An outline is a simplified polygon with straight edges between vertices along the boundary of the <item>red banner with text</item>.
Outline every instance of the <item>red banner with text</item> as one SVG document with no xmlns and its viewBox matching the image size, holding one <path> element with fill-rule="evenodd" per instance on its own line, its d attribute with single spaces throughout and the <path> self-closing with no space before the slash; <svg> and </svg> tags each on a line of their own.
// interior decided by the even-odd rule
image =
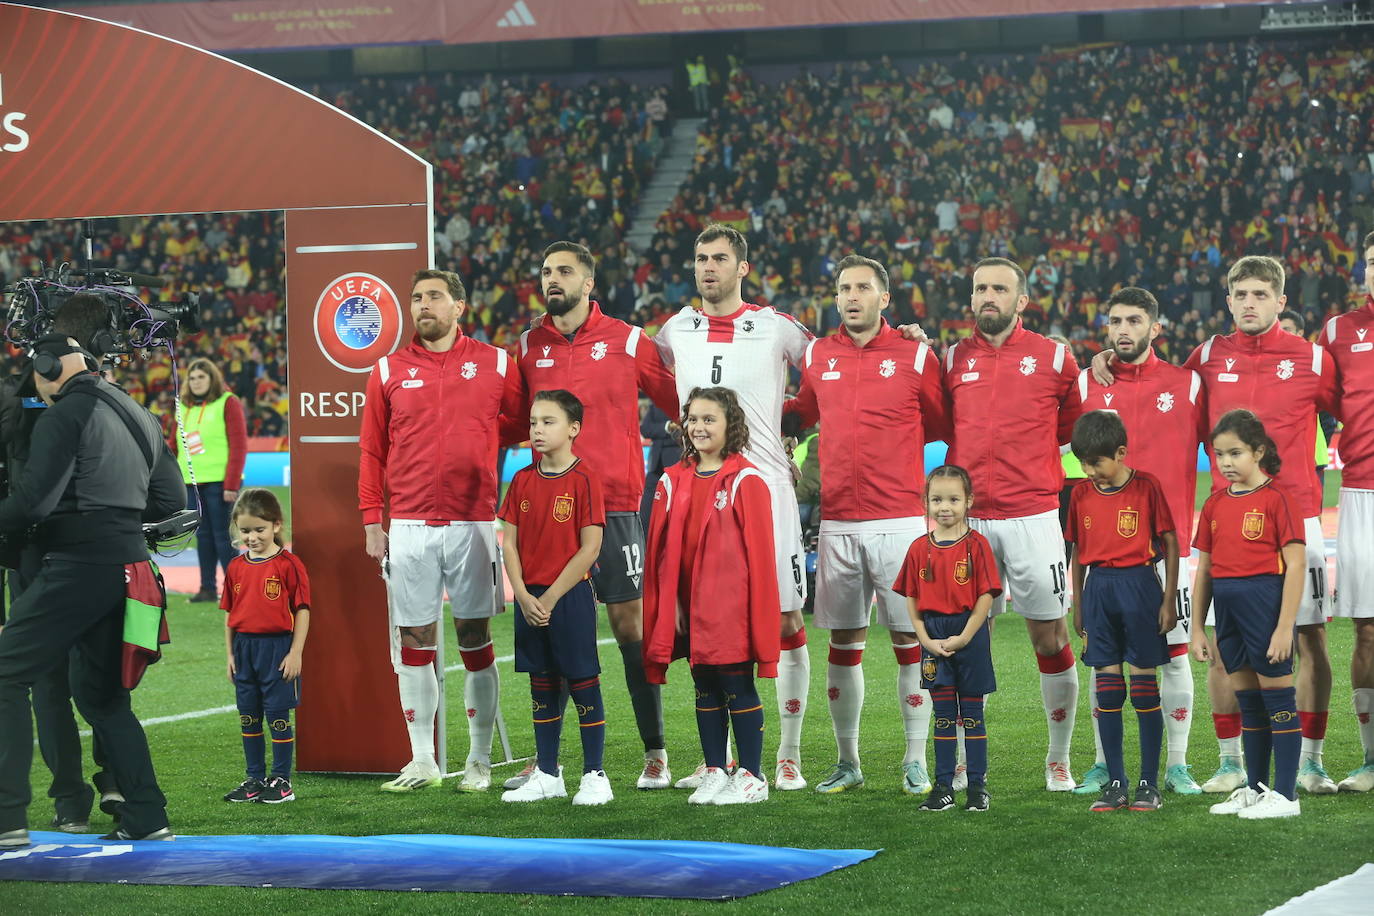
<svg viewBox="0 0 1374 916">
<path fill-rule="evenodd" d="M 211 50 L 256 50 L 408 43 L 474 44 L 487 42 L 844 25 L 1216 6 L 1200 0 L 840 0 L 526 0 L 393 0 L 371 4 L 302 4 L 289 0 L 221 0 L 214 2 L 156 3 L 78 8 L 77 12 L 147 30 Z M 1255 4 L 1264 0 L 1232 0 L 1231 5 Z"/>
</svg>

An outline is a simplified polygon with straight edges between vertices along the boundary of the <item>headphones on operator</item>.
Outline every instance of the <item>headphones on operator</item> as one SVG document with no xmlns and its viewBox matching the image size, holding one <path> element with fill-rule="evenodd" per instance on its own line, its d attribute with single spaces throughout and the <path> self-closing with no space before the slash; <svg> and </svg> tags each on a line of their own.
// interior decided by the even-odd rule
<svg viewBox="0 0 1374 916">
<path fill-rule="evenodd" d="M 31 347 L 31 356 L 35 374 L 49 381 L 55 381 L 62 376 L 62 357 L 75 353 L 83 354 L 89 362 L 96 362 L 88 351 L 70 342 L 68 336 L 63 334 L 48 334 L 34 341 Z"/>
</svg>

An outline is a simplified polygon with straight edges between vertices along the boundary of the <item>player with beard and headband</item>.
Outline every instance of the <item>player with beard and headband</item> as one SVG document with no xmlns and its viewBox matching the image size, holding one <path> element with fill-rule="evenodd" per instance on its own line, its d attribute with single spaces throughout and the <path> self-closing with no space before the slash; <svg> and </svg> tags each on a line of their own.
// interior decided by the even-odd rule
<svg viewBox="0 0 1374 916">
<path fill-rule="evenodd" d="M 504 609 L 495 524 L 498 485 L 496 469 L 501 418 L 520 413 L 519 394 L 506 352 L 464 335 L 458 324 L 467 307 L 462 279 L 455 273 L 425 268 L 413 275 L 410 311 L 417 334 L 408 346 L 378 361 L 369 378 L 360 439 L 359 506 L 363 515 L 366 553 L 380 564 L 387 584 L 392 656 L 413 758 L 383 790 L 403 793 L 442 783 L 435 756 L 434 725 L 440 695 L 435 663 L 439 620 L 445 591 L 450 598 L 461 658 L 467 671 L 464 692 L 471 746 L 459 790 L 484 791 L 490 786 L 490 750 L 500 690 L 488 620 Z M 390 531 L 382 526 L 386 507 L 390 513 Z"/>
<path fill-rule="evenodd" d="M 1024 328 L 1019 317 L 1028 303 L 1025 272 L 1012 260 L 987 257 L 975 264 L 971 305 L 977 332 L 947 349 L 943 368 L 951 425 L 949 463 L 967 468 L 979 499 L 971 511 L 971 525 L 990 541 L 1011 606 L 1024 617 L 1041 675 L 1041 692 L 1049 731 L 1049 750 L 1044 767 L 1048 791 L 1071 791 L 1075 786 L 1070 770 L 1070 748 L 1079 688 L 1066 622 L 1067 561 L 1057 512 L 1063 476 L 1060 445 L 1067 442 L 1079 411 L 1077 368 L 1066 347 Z M 1006 610 L 1006 601 L 997 601 L 992 613 Z"/>
<path fill-rule="evenodd" d="M 1210 427 L 1231 410 L 1241 408 L 1253 411 L 1274 440 L 1283 469 L 1274 478 L 1275 486 L 1285 491 L 1302 516 L 1307 562 L 1306 586 L 1297 616 L 1297 703 L 1303 740 L 1298 785 L 1311 794 L 1331 794 L 1338 789 L 1323 768 L 1322 754 L 1331 690 L 1331 667 L 1326 645 L 1327 569 L 1321 525 L 1322 491 L 1314 466 L 1317 411 L 1324 410 L 1339 417 L 1336 364 L 1323 347 L 1283 331 L 1277 319 L 1285 304 L 1283 266 L 1266 255 L 1240 258 L 1227 273 L 1228 305 L 1237 329 L 1230 335 L 1215 335 L 1194 350 L 1185 365 L 1201 376 Z M 1228 757 L 1224 745 L 1222 767 L 1202 788 L 1209 792 L 1229 792 L 1247 784 L 1240 759 Z M 1111 382 L 1111 353 L 1095 356 L 1092 373 L 1105 383 Z M 1213 691 L 1212 680 L 1224 681 L 1216 645 L 1210 645 L 1209 692 Z M 1213 492 L 1228 485 L 1213 460 Z"/>
<path fill-rule="evenodd" d="M 1172 365 L 1156 356 L 1152 344 L 1161 332 L 1158 301 L 1148 291 L 1128 286 L 1112 294 L 1107 303 L 1108 339 L 1117 354 L 1116 384 L 1108 388 L 1094 380 L 1090 371 L 1082 370 L 1077 381 L 1083 411 L 1110 410 L 1118 414 L 1127 432 L 1132 466 L 1157 478 L 1164 490 L 1180 544 L 1190 544 L 1195 510 L 1198 443 L 1208 438 L 1207 417 L 1200 376 L 1194 371 Z M 1194 691 L 1193 674 L 1188 656 L 1192 612 L 1190 559 L 1185 551 L 1179 560 L 1175 606 L 1177 625 L 1168 633 L 1169 661 L 1161 667 L 1160 693 L 1165 715 L 1168 754 L 1165 769 L 1165 788 L 1180 794 L 1200 794 L 1186 761 Z M 1097 795 L 1110 782 L 1096 717 L 1093 722 L 1098 759 L 1074 793 Z M 1235 714 L 1235 741 L 1239 741 L 1239 713 L 1233 692 L 1222 686 L 1210 696 L 1214 717 Z M 1091 705 L 1097 709 L 1096 678 L 1092 677 Z M 1218 727 L 1229 731 L 1229 717 Z"/>
<path fill-rule="evenodd" d="M 739 284 L 749 274 L 748 247 L 744 235 L 730 227 L 712 223 L 699 234 L 694 245 L 695 281 L 703 303 L 701 311 L 687 305 L 665 322 L 654 340 L 667 364 L 674 368 L 680 401 L 695 388 L 721 386 L 735 391 L 748 423 L 751 438 L 744 455 L 758 467 L 772 495 L 779 592 L 781 597 L 781 647 L 776 690 L 781 732 L 774 786 L 785 791 L 806 788 L 800 767 L 801 729 L 809 690 L 810 667 L 802 609 L 806 595 L 799 511 L 792 483 L 792 466 L 780 434 L 784 391 L 790 365 L 802 370 L 806 349 L 815 336 L 790 315 L 743 301 Z M 697 787 L 705 766 L 677 784 L 679 788 Z"/>
<path fill-rule="evenodd" d="M 603 602 L 624 663 L 625 677 L 645 755 L 645 763 L 636 785 L 642 790 L 670 787 L 659 686 L 645 680 L 642 652 L 642 587 L 644 538 L 639 509 L 644 484 L 643 455 L 639 430 L 638 391 L 646 392 L 670 417 L 680 415 L 673 376 L 641 329 L 606 315 L 590 297 L 595 285 L 595 262 L 588 248 L 570 241 L 558 241 L 546 247 L 540 273 L 546 309 L 521 336 L 514 377 L 520 391 L 520 410 L 504 430 L 508 443 L 528 438 L 530 401 L 538 391 L 564 389 L 585 405 L 582 425 L 572 450 L 604 485 L 606 520 L 601 550 L 591 578 L 598 600 Z M 534 764 L 505 782 L 508 789 L 518 788 L 531 773 Z"/>
<path fill-rule="evenodd" d="M 815 788 L 826 795 L 863 786 L 859 755 L 859 726 L 865 691 L 862 659 L 875 595 L 880 623 L 888 629 L 898 662 L 897 701 L 905 726 L 906 749 L 903 761 L 903 792 L 925 796 L 931 789 L 924 758 L 932 707 L 930 693 L 921 686 L 921 649 L 904 597 L 893 589 L 911 544 L 927 532 L 922 499 L 924 483 L 924 445 L 945 435 L 945 405 L 938 358 L 927 343 L 907 341 L 882 318 L 890 299 L 888 270 L 877 261 L 853 253 L 836 264 L 836 304 L 843 326 L 833 334 L 808 345 L 800 394 L 785 405 L 784 413 L 798 415 L 802 429 L 820 422 L 821 523 L 818 546 L 815 623 L 831 630 L 827 689 L 839 760 L 832 774 Z"/>
</svg>

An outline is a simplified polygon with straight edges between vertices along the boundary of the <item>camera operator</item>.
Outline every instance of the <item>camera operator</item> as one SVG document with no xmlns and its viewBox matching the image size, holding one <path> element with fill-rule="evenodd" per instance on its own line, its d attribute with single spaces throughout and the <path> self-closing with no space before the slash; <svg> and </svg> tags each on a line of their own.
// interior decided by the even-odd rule
<svg viewBox="0 0 1374 916">
<path fill-rule="evenodd" d="M 88 829 L 94 796 L 83 777 L 82 749 L 76 720 L 72 710 L 68 658 L 64 658 L 33 684 L 32 703 L 40 753 L 53 778 L 48 794 L 54 801 L 55 815 L 50 826 L 65 832 L 80 833 Z M 0 436 L 9 480 L 19 476 L 28 460 L 33 428 L 46 406 L 35 399 L 24 399 L 18 392 L 25 376 L 15 376 L 0 383 Z M 69 298 L 56 312 L 52 330 L 78 340 L 88 351 L 96 334 L 109 326 L 108 308 L 99 297 L 80 293 Z M 0 539 L 0 566 L 7 568 L 10 602 L 15 602 L 40 569 L 42 554 L 37 546 L 17 537 Z M 113 815 L 124 798 L 107 767 L 100 738 L 92 737 L 92 754 L 97 770 L 92 777 L 103 812 Z M 8 479 L 0 488 L 0 498 L 8 494 Z"/>
<path fill-rule="evenodd" d="M 127 572 L 149 560 L 140 523 L 165 517 L 181 509 L 185 491 L 156 419 L 88 368 L 84 351 L 62 335 L 49 335 L 34 343 L 34 380 L 39 396 L 50 405 L 34 426 L 29 460 L 0 507 L 0 532 L 25 532 L 43 553 L 41 569 L 12 608 L 9 623 L 0 634 L 0 781 L 0 848 L 26 845 L 32 747 L 27 691 L 70 652 L 71 689 L 79 710 L 101 741 L 125 800 L 120 807 L 121 826 L 106 838 L 121 840 L 170 839 L 164 796 L 157 784 L 145 736 L 120 675 Z"/>
</svg>

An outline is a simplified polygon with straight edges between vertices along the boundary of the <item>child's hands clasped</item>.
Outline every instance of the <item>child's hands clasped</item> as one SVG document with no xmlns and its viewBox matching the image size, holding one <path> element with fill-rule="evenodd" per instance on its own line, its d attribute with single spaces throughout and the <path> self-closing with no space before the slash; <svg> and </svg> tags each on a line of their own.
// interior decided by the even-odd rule
<svg viewBox="0 0 1374 916">
<path fill-rule="evenodd" d="M 550 611 L 534 596 L 527 592 L 516 596 L 516 600 L 527 623 L 532 626 L 539 627 L 547 626 L 550 619 Z"/>
</svg>

